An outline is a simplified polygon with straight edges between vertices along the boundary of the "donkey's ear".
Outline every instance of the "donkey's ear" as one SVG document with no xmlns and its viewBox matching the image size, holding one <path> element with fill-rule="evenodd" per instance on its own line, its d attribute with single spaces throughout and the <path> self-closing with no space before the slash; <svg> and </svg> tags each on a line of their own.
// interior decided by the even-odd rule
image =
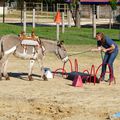
<svg viewBox="0 0 120 120">
<path fill-rule="evenodd" d="M 57 45 L 60 45 L 60 41 L 57 41 Z"/>
<path fill-rule="evenodd" d="M 60 40 L 60 44 L 64 44 L 64 43 L 63 39 L 61 42 Z"/>
<path fill-rule="evenodd" d="M 38 39 L 41 40 L 41 37 L 39 36 L 38 35 Z"/>
</svg>

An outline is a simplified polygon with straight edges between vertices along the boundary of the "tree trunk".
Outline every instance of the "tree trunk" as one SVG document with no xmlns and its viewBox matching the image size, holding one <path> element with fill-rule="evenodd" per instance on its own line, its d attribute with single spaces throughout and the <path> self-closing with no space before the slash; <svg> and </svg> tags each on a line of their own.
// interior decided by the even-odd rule
<svg viewBox="0 0 120 120">
<path fill-rule="evenodd" d="M 75 26 L 79 28 L 80 26 L 80 2 L 77 2 L 76 5 L 76 13 L 75 18 L 76 16 L 75 21 Z"/>
<path fill-rule="evenodd" d="M 75 8 L 74 8 L 71 7 L 71 3 L 68 4 L 70 12 L 71 12 L 74 23 L 76 27 L 80 27 L 80 1 L 77 1 L 75 5 Z M 75 9 L 75 12 L 74 10 Z"/>
<path fill-rule="evenodd" d="M 5 0 L 4 0 L 3 5 L 3 23 L 5 23 Z"/>
<path fill-rule="evenodd" d="M 71 13 L 74 23 L 75 25 L 76 23 L 73 10 L 71 6 L 71 3 L 68 4 L 69 10 Z"/>
</svg>

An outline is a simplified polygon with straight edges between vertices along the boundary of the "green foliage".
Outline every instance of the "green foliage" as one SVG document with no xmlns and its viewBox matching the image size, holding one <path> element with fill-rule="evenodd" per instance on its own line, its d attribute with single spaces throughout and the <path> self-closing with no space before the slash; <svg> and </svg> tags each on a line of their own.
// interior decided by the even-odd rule
<svg viewBox="0 0 120 120">
<path fill-rule="evenodd" d="M 112 10 L 116 10 L 117 8 L 117 0 L 110 0 L 110 5 L 112 9 Z"/>
</svg>

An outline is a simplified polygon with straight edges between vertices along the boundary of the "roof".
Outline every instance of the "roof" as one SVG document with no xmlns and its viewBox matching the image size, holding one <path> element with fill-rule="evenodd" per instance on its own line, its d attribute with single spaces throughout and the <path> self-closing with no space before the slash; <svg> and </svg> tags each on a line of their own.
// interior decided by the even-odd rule
<svg viewBox="0 0 120 120">
<path fill-rule="evenodd" d="M 111 0 L 80 0 L 81 4 L 108 4 L 110 1 Z M 120 3 L 120 0 L 117 1 Z"/>
<path fill-rule="evenodd" d="M 79 0 L 82 2 L 109 2 L 109 0 Z"/>
</svg>

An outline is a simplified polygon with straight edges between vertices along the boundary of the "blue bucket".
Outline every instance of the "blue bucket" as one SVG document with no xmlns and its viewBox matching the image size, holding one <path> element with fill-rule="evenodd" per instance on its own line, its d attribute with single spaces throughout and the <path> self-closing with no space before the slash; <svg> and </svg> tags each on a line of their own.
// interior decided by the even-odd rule
<svg viewBox="0 0 120 120">
<path fill-rule="evenodd" d="M 114 114 L 110 117 L 113 118 L 115 119 L 120 118 L 120 112 L 118 112 Z"/>
</svg>

